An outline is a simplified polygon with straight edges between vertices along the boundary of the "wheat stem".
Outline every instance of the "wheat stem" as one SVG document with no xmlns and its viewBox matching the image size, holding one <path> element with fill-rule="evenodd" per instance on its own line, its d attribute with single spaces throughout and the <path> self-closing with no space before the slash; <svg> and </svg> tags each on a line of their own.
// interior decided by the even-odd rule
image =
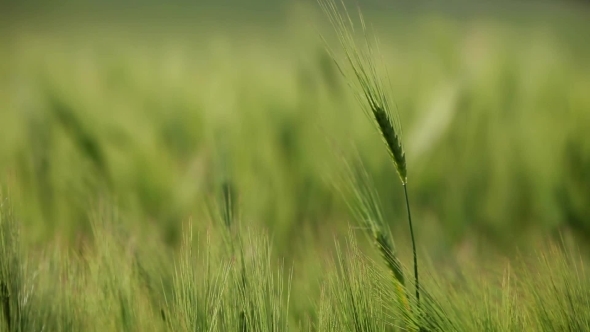
<svg viewBox="0 0 590 332">
<path fill-rule="evenodd" d="M 420 309 L 420 293 L 419 276 L 418 269 L 417 252 L 416 248 L 415 239 L 411 215 L 411 211 L 409 201 L 409 197 L 407 189 L 407 182 L 403 184 L 406 204 L 407 211 L 412 245 L 413 257 L 414 272 L 415 284 L 415 293 L 417 304 L 418 312 Z"/>
</svg>

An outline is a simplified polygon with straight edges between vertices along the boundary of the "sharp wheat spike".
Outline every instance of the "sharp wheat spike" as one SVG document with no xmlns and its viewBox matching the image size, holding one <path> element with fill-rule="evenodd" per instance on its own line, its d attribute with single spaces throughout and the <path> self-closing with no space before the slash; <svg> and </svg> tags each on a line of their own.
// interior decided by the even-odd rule
<svg viewBox="0 0 590 332">
<path fill-rule="evenodd" d="M 401 181 L 404 186 L 407 182 L 407 171 L 405 154 L 401 136 L 402 132 L 398 112 L 393 112 L 389 99 L 383 88 L 384 84 L 377 70 L 373 48 L 369 41 L 366 25 L 362 15 L 359 10 L 361 27 L 365 37 L 365 47 L 359 46 L 352 35 L 355 31 L 353 22 L 344 5 L 344 18 L 340 13 L 334 1 L 330 0 L 320 0 L 320 5 L 326 14 L 329 21 L 337 32 L 337 38 L 343 50 L 347 71 L 331 50 L 329 51 L 337 66 L 353 90 L 356 98 L 365 113 L 371 120 L 377 128 L 388 150 Z"/>
</svg>

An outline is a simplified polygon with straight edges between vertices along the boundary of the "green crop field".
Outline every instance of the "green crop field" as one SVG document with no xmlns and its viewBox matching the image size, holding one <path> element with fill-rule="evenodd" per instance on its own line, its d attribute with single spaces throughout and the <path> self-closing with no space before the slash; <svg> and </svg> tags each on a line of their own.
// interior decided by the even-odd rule
<svg viewBox="0 0 590 332">
<path fill-rule="evenodd" d="M 349 1 L 344 8 L 339 0 L 223 2 L 128 5 L 63 2 L 54 6 L 33 0 L 0 5 L 0 331 L 590 331 L 590 5 L 581 1 L 527 1 L 515 2 L 453 1 L 446 5 L 423 1 Z"/>
</svg>

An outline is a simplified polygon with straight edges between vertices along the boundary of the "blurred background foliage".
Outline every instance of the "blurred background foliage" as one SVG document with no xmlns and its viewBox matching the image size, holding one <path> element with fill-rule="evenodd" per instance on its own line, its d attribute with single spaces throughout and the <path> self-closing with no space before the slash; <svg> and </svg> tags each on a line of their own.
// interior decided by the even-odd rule
<svg viewBox="0 0 590 332">
<path fill-rule="evenodd" d="M 106 197 L 116 202 L 130 227 L 150 233 L 153 229 L 172 246 L 179 242 L 183 221 L 208 219 L 208 202 L 228 187 L 237 200 L 242 224 L 270 229 L 276 249 L 286 256 L 311 243 L 320 246 L 352 222 L 333 182 L 341 159 L 358 149 L 377 187 L 396 239 L 404 243 L 406 228 L 402 192 L 383 145 L 357 105 L 326 52 L 319 33 L 331 40 L 330 28 L 313 1 L 220 1 L 190 2 L 74 2 L 46 3 L 38 1 L 5 2 L 0 9 L 0 180 L 11 195 L 23 225 L 26 242 L 42 243 L 57 234 L 71 242 L 83 241 L 90 233 L 89 208 Z M 559 238 L 564 232 L 584 240 L 590 239 L 590 37 L 590 7 L 585 1 L 531 1 L 507 2 L 463 1 L 443 2 L 358 1 L 378 38 L 404 128 L 409 170 L 409 186 L 420 246 L 435 256 L 464 249 L 484 252 L 490 246 L 507 251 L 550 234 Z"/>
</svg>

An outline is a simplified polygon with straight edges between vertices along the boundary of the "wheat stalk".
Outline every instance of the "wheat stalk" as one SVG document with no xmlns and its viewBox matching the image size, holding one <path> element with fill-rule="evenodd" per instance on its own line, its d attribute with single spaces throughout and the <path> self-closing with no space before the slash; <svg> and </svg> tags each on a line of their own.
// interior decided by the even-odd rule
<svg viewBox="0 0 590 332">
<path fill-rule="evenodd" d="M 387 147 L 390 156 L 404 188 L 410 233 L 412 242 L 416 298 L 418 309 L 420 305 L 420 292 L 418 270 L 417 254 L 407 188 L 407 168 L 405 154 L 402 141 L 402 131 L 398 113 L 394 112 L 388 97 L 384 89 L 385 84 L 378 73 L 375 61 L 375 52 L 369 40 L 365 23 L 362 15 L 359 10 L 361 28 L 364 35 L 365 45 L 359 45 L 354 38 L 355 28 L 352 20 L 343 2 L 341 2 L 344 14 L 341 14 L 334 0 L 319 0 L 319 4 L 327 16 L 330 22 L 336 31 L 338 40 L 344 52 L 344 63 L 339 62 L 333 52 L 328 49 L 338 68 L 351 87 L 364 112 L 374 124 Z M 394 273 L 396 269 L 392 267 L 392 262 L 386 253 L 390 253 L 384 237 L 375 236 L 377 247 Z"/>
</svg>

